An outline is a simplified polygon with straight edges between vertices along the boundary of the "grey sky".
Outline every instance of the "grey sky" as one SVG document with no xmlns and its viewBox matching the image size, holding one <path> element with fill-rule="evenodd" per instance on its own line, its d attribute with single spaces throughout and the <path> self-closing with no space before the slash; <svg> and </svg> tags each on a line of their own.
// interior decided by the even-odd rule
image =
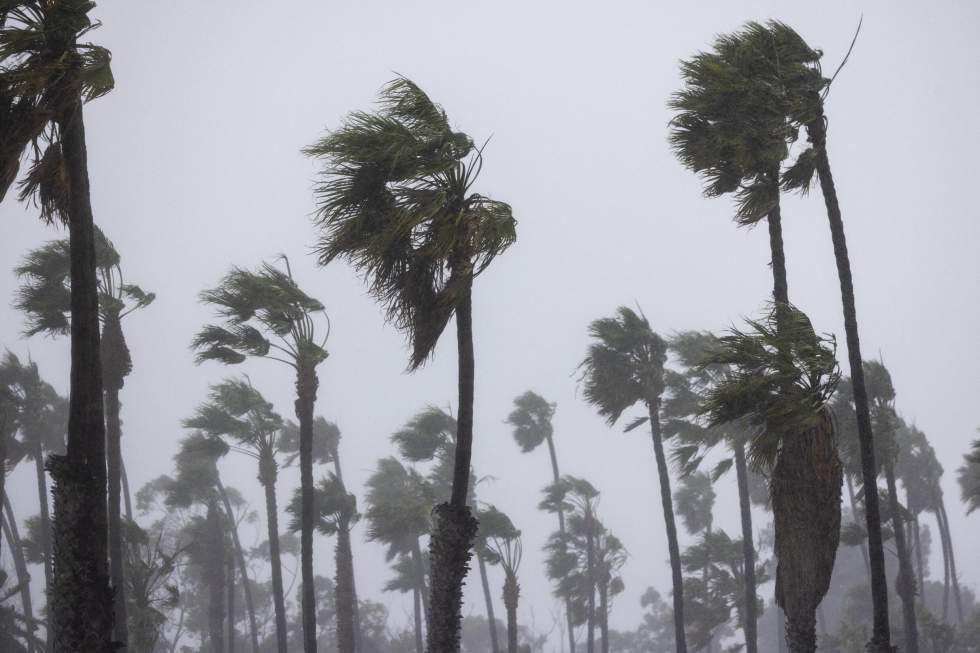
<svg viewBox="0 0 980 653">
<path fill-rule="evenodd" d="M 123 391 L 124 451 L 133 488 L 169 469 L 184 419 L 216 380 L 244 371 L 285 416 L 291 414 L 293 386 L 287 368 L 252 361 L 240 369 L 194 365 L 187 344 L 209 314 L 195 299 L 233 264 L 252 266 L 281 252 L 289 255 L 303 287 L 326 303 L 334 328 L 321 378 L 317 411 L 341 426 L 345 472 L 363 502 L 362 483 L 378 458 L 391 452 L 388 436 L 424 404 L 455 404 L 455 338 L 448 331 L 432 362 L 415 375 L 404 374 L 408 353 L 356 276 L 343 263 L 319 270 L 311 257 L 314 164 L 299 152 L 352 109 L 370 109 L 378 88 L 397 72 L 412 78 L 445 107 L 454 123 L 479 141 L 492 135 L 478 191 L 513 204 L 519 241 L 478 280 L 475 293 L 477 384 L 474 466 L 481 477 L 478 496 L 511 514 L 526 536 L 521 619 L 548 630 L 554 605 L 541 565 L 540 547 L 555 523 L 534 509 L 549 473 L 545 451 L 522 455 L 503 422 L 514 396 L 530 388 L 557 402 L 556 437 L 562 471 L 587 477 L 602 491 L 601 515 L 629 549 L 625 594 L 613 609 L 612 627 L 634 627 L 641 613 L 637 600 L 649 584 L 666 594 L 669 575 L 652 448 L 646 434 L 607 427 L 576 393 L 575 368 L 587 345 L 586 324 L 624 304 L 640 303 L 656 330 L 721 329 L 759 311 L 770 292 L 767 232 L 735 228 L 730 200 L 703 200 L 699 180 L 677 163 L 667 147 L 668 95 L 679 86 L 677 62 L 749 19 L 781 18 L 824 52 L 826 69 L 840 62 L 862 12 L 865 23 L 854 54 L 828 97 L 829 151 L 841 200 L 855 280 L 864 355 L 882 357 L 894 375 L 899 411 L 927 432 L 942 462 L 961 579 L 976 590 L 980 584 L 980 558 L 970 553 L 980 533 L 980 517 L 965 518 L 954 473 L 980 422 L 977 321 L 980 280 L 976 160 L 980 5 L 975 2 L 477 2 L 256 2 L 103 0 L 95 12 L 105 25 L 91 36 L 112 50 L 117 90 L 85 109 L 95 218 L 121 250 L 127 277 L 159 295 L 155 305 L 125 321 L 135 368 Z M 817 195 L 785 201 L 784 219 L 790 298 L 810 315 L 817 329 L 838 333 L 845 360 L 839 290 L 822 200 Z M 0 345 L 34 357 L 57 388 L 67 389 L 67 341 L 21 340 L 22 318 L 8 306 L 17 282 L 9 272 L 24 251 L 64 232 L 41 225 L 35 213 L 8 201 L 0 209 Z M 359 542 L 354 543 L 360 594 L 389 604 L 394 621 L 407 622 L 411 602 L 379 591 L 388 574 L 381 548 Z M 260 508 L 261 496 L 251 460 L 231 457 L 221 464 L 226 478 Z M 21 518 L 37 510 L 32 473 L 20 468 L 8 486 Z M 737 534 L 733 477 L 719 485 L 718 523 Z M 332 541 L 320 538 L 316 566 L 321 574 L 332 570 Z M 471 578 L 466 611 L 483 612 L 477 578 Z M 280 502 L 299 481 L 294 468 L 281 476 Z M 264 524 L 244 540 L 257 543 Z"/>
</svg>

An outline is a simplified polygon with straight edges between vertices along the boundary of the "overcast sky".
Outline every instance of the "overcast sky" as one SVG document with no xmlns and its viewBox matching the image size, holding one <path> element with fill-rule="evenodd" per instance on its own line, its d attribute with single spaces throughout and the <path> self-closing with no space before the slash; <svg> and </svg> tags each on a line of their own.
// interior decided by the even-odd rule
<svg viewBox="0 0 980 653">
<path fill-rule="evenodd" d="M 117 89 L 85 109 L 94 216 L 120 250 L 127 278 L 158 294 L 157 302 L 124 323 L 135 366 L 123 389 L 124 452 L 134 493 L 146 481 L 170 470 L 183 420 L 206 395 L 208 384 L 244 371 L 284 416 L 291 416 L 294 389 L 287 368 L 272 362 L 249 362 L 240 369 L 194 365 L 188 342 L 210 315 L 195 298 L 234 265 L 251 266 L 285 252 L 302 287 L 325 303 L 333 324 L 329 359 L 321 366 L 317 413 L 339 423 L 347 480 L 363 502 L 362 484 L 379 458 L 393 453 L 388 436 L 425 404 L 456 407 L 456 341 L 449 330 L 430 364 L 408 375 L 405 344 L 351 270 L 340 262 L 320 270 L 311 256 L 314 164 L 299 152 L 354 109 L 371 109 L 378 88 L 398 73 L 410 77 L 445 107 L 454 125 L 481 141 L 492 135 L 477 191 L 513 205 L 519 241 L 480 278 L 475 287 L 476 389 L 474 462 L 480 498 L 510 513 L 525 536 L 520 619 L 547 631 L 556 608 L 542 570 L 541 544 L 556 524 L 535 508 L 550 472 L 545 450 L 522 455 L 503 422 L 514 396 L 530 388 L 557 403 L 556 440 L 562 472 L 586 477 L 602 491 L 601 516 L 629 549 L 624 592 L 610 618 L 614 628 L 635 628 L 645 587 L 669 591 L 668 557 L 652 447 L 646 433 L 607 427 L 577 392 L 575 370 L 587 344 L 586 325 L 624 305 L 640 304 L 656 330 L 722 329 L 760 311 L 771 290 L 767 230 L 735 227 L 730 199 L 702 199 L 700 181 L 674 159 L 667 145 L 668 96 L 679 87 L 678 62 L 747 20 L 784 19 L 825 54 L 825 69 L 835 69 L 863 12 L 864 24 L 855 52 L 828 96 L 829 152 L 846 224 L 865 357 L 882 357 L 893 374 L 900 414 L 926 431 L 946 469 L 945 488 L 963 583 L 980 586 L 980 558 L 973 554 L 980 517 L 966 518 L 954 474 L 980 422 L 978 307 L 980 280 L 976 167 L 980 4 L 973 2 L 515 2 L 290 2 L 102 0 L 94 13 L 105 25 L 91 37 L 112 50 Z M 837 333 L 845 360 L 838 280 L 820 193 L 802 200 L 786 198 L 783 213 L 790 297 L 822 331 Z M 0 209 L 0 345 L 37 360 L 46 379 L 67 391 L 67 340 L 22 339 L 23 319 L 8 305 L 17 285 L 10 270 L 27 249 L 64 235 L 9 199 Z M 379 591 L 389 574 L 380 547 L 362 543 L 363 526 L 356 531 L 355 562 L 360 595 L 387 603 L 396 623 L 409 623 L 411 601 Z M 226 479 L 264 513 L 253 461 L 231 455 L 221 465 Z M 33 473 L 23 466 L 8 484 L 19 518 L 37 511 Z M 737 535 L 734 477 L 719 481 L 718 525 Z M 332 576 L 332 540 L 317 539 L 316 570 Z M 465 612 L 483 613 L 478 577 L 471 576 Z M 280 505 L 299 481 L 292 468 L 280 476 Z M 264 539 L 262 521 L 242 537 L 249 545 Z"/>
</svg>

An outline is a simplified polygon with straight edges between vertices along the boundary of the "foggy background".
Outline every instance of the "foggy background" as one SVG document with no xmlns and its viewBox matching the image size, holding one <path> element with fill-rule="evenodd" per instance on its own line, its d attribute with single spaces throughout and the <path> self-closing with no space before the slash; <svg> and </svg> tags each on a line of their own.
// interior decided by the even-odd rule
<svg viewBox="0 0 980 653">
<path fill-rule="evenodd" d="M 899 414 L 926 431 L 941 462 L 962 583 L 980 587 L 980 558 L 970 552 L 980 533 L 980 517 L 965 518 L 954 473 L 980 425 L 978 212 L 976 167 L 980 4 L 973 2 L 696 2 L 255 2 L 103 0 L 93 14 L 105 24 L 90 37 L 112 50 L 116 90 L 85 108 L 94 217 L 121 252 L 126 278 L 157 294 L 156 302 L 123 323 L 135 366 L 122 392 L 123 448 L 133 495 L 147 481 L 171 470 L 182 421 L 206 396 L 208 384 L 245 372 L 284 417 L 291 417 L 294 388 L 289 368 L 269 361 L 195 367 L 188 344 L 211 315 L 196 299 L 234 264 L 250 267 L 285 252 L 302 288 L 325 303 L 333 324 L 316 410 L 342 429 L 341 454 L 348 483 L 364 508 L 363 483 L 379 458 L 393 453 L 389 436 L 425 404 L 456 408 L 456 355 L 452 324 L 428 366 L 409 376 L 403 340 L 351 270 L 341 262 L 319 270 L 309 253 L 317 235 L 311 221 L 316 164 L 299 152 L 353 109 L 372 109 L 377 90 L 397 72 L 412 79 L 446 109 L 454 125 L 481 141 L 492 135 L 476 191 L 513 204 L 519 239 L 475 284 L 476 380 L 474 464 L 479 498 L 509 513 L 525 536 L 520 622 L 547 632 L 558 613 L 539 550 L 556 521 L 535 508 L 551 474 L 545 450 L 522 455 L 504 421 L 515 396 L 530 388 L 557 403 L 556 442 L 562 472 L 587 477 L 601 492 L 600 517 L 627 545 L 626 588 L 610 615 L 613 629 L 634 628 L 640 617 L 639 597 L 650 584 L 666 596 L 670 577 L 652 446 L 646 432 L 608 428 L 577 392 L 575 368 L 585 352 L 588 322 L 639 302 L 657 332 L 725 328 L 759 312 L 771 293 L 767 232 L 735 228 L 729 199 L 703 200 L 700 181 L 677 162 L 667 147 L 668 96 L 679 87 L 678 62 L 749 19 L 780 18 L 825 52 L 825 72 L 837 68 L 863 12 L 865 22 L 854 53 L 828 97 L 828 147 L 842 205 L 856 287 L 859 325 L 866 358 L 882 357 L 894 379 Z M 836 333 L 847 372 L 838 282 L 823 204 L 818 191 L 804 200 L 785 197 L 783 210 L 790 299 L 810 315 L 817 330 Z M 68 380 L 68 340 L 22 339 L 23 317 L 9 306 L 17 284 L 11 270 L 27 250 L 67 232 L 39 223 L 36 210 L 6 201 L 0 212 L 0 345 L 38 362 L 43 376 L 65 394 Z M 410 623 L 411 595 L 381 594 L 389 572 L 380 546 L 364 543 L 364 522 L 353 531 L 358 596 L 386 603 L 394 625 Z M 230 454 L 221 463 L 222 476 L 264 514 L 254 461 Z M 20 519 L 36 511 L 36 491 L 30 466 L 20 466 L 7 486 Z M 733 475 L 718 482 L 717 525 L 739 536 Z M 316 536 L 315 571 L 332 577 L 333 541 Z M 477 575 L 470 573 L 464 614 L 484 614 Z M 283 470 L 279 484 L 280 507 L 299 483 L 296 467 Z M 241 533 L 245 547 L 265 540 L 264 517 Z M 499 601 L 500 569 L 490 568 L 494 599 Z M 768 521 L 757 511 L 756 532 Z M 759 595 L 771 600 L 771 583 Z"/>
</svg>

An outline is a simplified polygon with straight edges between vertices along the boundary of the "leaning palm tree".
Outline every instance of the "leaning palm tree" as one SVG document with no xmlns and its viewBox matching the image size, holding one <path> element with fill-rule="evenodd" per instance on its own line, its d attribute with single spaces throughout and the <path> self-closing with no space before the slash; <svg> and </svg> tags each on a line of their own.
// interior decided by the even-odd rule
<svg viewBox="0 0 980 653">
<path fill-rule="evenodd" d="M 686 653 L 687 649 L 684 625 L 683 581 L 670 484 L 669 470 L 664 450 L 660 419 L 661 397 L 664 390 L 664 366 L 667 346 L 663 339 L 651 329 L 646 317 L 626 307 L 619 307 L 616 317 L 599 319 L 591 323 L 588 331 L 593 340 L 580 367 L 585 388 L 585 397 L 611 425 L 617 421 L 625 411 L 638 403 L 643 404 L 647 414 L 635 420 L 625 428 L 629 431 L 649 421 L 660 484 L 660 492 L 672 572 L 676 653 Z"/>
<path fill-rule="evenodd" d="M 151 304 L 156 296 L 125 280 L 119 252 L 97 225 L 94 230 L 101 338 L 101 357 L 106 427 L 106 446 L 109 504 L 109 553 L 115 612 L 115 636 L 118 641 L 128 642 L 126 609 L 121 505 L 125 475 L 121 444 L 120 393 L 126 378 L 132 372 L 132 360 L 122 327 L 123 321 L 130 314 Z M 71 322 L 71 256 L 69 239 L 50 241 L 29 252 L 14 270 L 22 281 L 14 305 L 23 312 L 27 320 L 26 336 L 42 334 L 50 336 L 69 335 Z M 132 519 L 131 504 L 127 485 L 125 500 L 127 519 Z"/>
<path fill-rule="evenodd" d="M 314 410 L 318 385 L 316 367 L 328 357 L 325 345 L 329 332 L 329 322 L 322 304 L 302 291 L 293 278 L 288 260 L 283 256 L 285 271 L 266 262 L 255 271 L 234 267 L 223 279 L 219 286 L 201 293 L 201 301 L 212 306 L 224 323 L 205 326 L 193 340 L 197 363 L 214 360 L 227 364 L 240 364 L 250 357 L 264 358 L 288 365 L 296 374 L 296 392 L 295 411 L 300 427 L 300 464 L 301 486 L 304 498 L 301 535 L 302 621 L 305 653 L 316 653 L 316 611 L 313 567 L 314 493 L 312 448 L 313 444 Z M 318 336 L 317 316 L 322 316 L 327 325 L 324 336 Z"/>
<path fill-rule="evenodd" d="M 318 247 L 321 265 L 341 257 L 367 276 L 373 294 L 386 307 L 389 320 L 406 334 L 412 346 L 409 368 L 415 370 L 431 355 L 452 314 L 456 315 L 459 362 L 458 438 L 451 500 L 437 507 L 435 528 L 431 543 L 433 576 L 428 637 L 430 651 L 458 651 L 463 588 L 477 526 L 467 504 L 473 432 L 474 368 L 472 304 L 472 281 L 515 240 L 515 223 L 508 205 L 471 192 L 482 166 L 481 150 L 475 150 L 471 137 L 451 129 L 446 113 L 412 82 L 400 77 L 382 88 L 378 113 L 354 112 L 342 127 L 306 149 L 307 154 L 326 160 L 324 174 L 317 188 L 318 220 L 322 233 Z"/>
<path fill-rule="evenodd" d="M 278 470 L 279 435 L 282 428 L 282 419 L 247 379 L 227 380 L 211 386 L 209 400 L 197 408 L 194 415 L 182 424 L 187 428 L 196 429 L 210 437 L 222 439 L 231 451 L 241 453 L 255 459 L 258 464 L 258 479 L 265 493 L 268 538 L 270 549 L 273 603 L 275 615 L 276 639 L 279 653 L 286 653 L 286 616 L 279 545 L 278 512 L 276 494 Z M 253 651 L 258 652 L 258 634 L 248 572 L 243 556 L 238 561 L 249 619 Z M 237 528 L 229 528 L 237 550 L 241 550 Z M 224 495 L 225 511 L 231 516 L 231 507 Z"/>
<path fill-rule="evenodd" d="M 754 428 L 748 443 L 748 457 L 753 466 L 770 471 L 770 495 L 775 522 L 775 549 L 778 559 L 776 579 L 776 599 L 787 615 L 787 640 L 791 653 L 811 653 L 816 650 L 816 609 L 829 587 L 840 535 L 842 468 L 837 453 L 835 433 L 827 404 L 839 378 L 833 341 L 816 336 L 806 315 L 791 306 L 773 307 L 765 321 L 749 321 L 749 331 L 732 330 L 703 364 L 731 366 L 730 374 L 707 393 L 702 410 L 710 425 L 721 425 L 744 419 Z"/>
<path fill-rule="evenodd" d="M 980 508 L 980 440 L 975 440 L 972 445 L 972 451 L 964 455 L 964 465 L 957 470 L 957 477 L 961 490 L 962 501 L 967 504 L 967 515 Z"/>
<path fill-rule="evenodd" d="M 20 160 L 25 153 L 33 153 L 33 162 L 22 183 L 22 199 L 35 198 L 44 221 L 60 220 L 68 225 L 71 248 L 71 362 L 69 423 L 66 457 L 52 457 L 50 467 L 55 483 L 53 555 L 54 559 L 50 609 L 55 649 L 112 652 L 113 608 L 107 566 L 107 521 L 104 420 L 98 320 L 98 301 L 93 226 L 82 103 L 108 93 L 113 86 L 109 50 L 78 40 L 95 26 L 87 15 L 95 4 L 89 0 L 14 0 L 5 3 L 0 22 L 0 202 L 16 179 Z"/>
<path fill-rule="evenodd" d="M 558 466 L 552 421 L 557 404 L 548 402 L 538 394 L 529 390 L 514 399 L 514 407 L 507 419 L 507 423 L 514 427 L 513 436 L 523 453 L 531 452 L 543 443 L 547 443 L 552 471 L 552 483 L 558 482 L 561 477 Z M 575 653 L 575 644 L 572 609 L 571 604 L 566 601 L 565 607 L 569 648 L 569 653 Z M 560 509 L 557 513 L 560 533 L 565 534 L 565 514 Z"/>
<path fill-rule="evenodd" d="M 517 610 L 520 593 L 520 587 L 517 576 L 522 557 L 521 533 L 513 524 L 509 517 L 491 505 L 480 513 L 480 538 L 484 540 L 486 552 L 492 562 L 501 566 L 505 575 L 502 596 L 506 611 L 507 627 L 507 653 L 518 653 L 518 637 Z M 490 617 L 492 630 L 496 631 L 496 622 Z"/>
<path fill-rule="evenodd" d="M 500 565 L 504 568 L 505 578 L 508 573 L 507 560 L 500 556 L 500 551 L 494 546 L 495 540 L 508 541 L 520 535 L 507 515 L 492 505 L 487 505 L 478 509 L 476 515 L 479 522 L 479 528 L 475 542 L 475 546 L 487 612 L 487 621 L 489 626 L 491 653 L 500 653 L 497 624 L 487 570 L 488 565 Z M 505 582 L 504 596 L 505 608 L 507 608 L 508 594 L 508 586 Z M 515 611 L 517 595 L 513 595 Z"/>
</svg>

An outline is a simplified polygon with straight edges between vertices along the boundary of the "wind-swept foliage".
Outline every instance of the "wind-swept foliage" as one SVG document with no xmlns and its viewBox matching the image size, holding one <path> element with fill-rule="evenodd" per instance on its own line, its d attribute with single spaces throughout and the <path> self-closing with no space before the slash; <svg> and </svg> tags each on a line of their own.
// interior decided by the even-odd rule
<svg viewBox="0 0 980 653">
<path fill-rule="evenodd" d="M 975 440 L 972 445 L 972 451 L 964 455 L 965 464 L 957 470 L 957 477 L 961 490 L 962 499 L 967 505 L 968 514 L 980 508 L 980 440 Z"/>
</svg>

